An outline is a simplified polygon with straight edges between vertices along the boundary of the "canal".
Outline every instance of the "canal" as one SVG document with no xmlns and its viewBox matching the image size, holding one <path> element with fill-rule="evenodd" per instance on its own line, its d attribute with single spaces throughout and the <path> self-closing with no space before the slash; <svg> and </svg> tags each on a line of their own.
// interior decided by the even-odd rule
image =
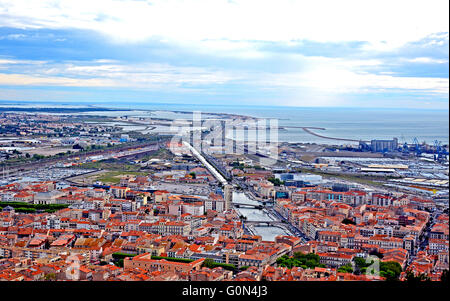
<svg viewBox="0 0 450 301">
<path fill-rule="evenodd" d="M 293 234 L 284 229 L 279 227 L 272 226 L 268 226 L 260 227 L 258 226 L 253 228 L 256 235 L 260 235 L 263 240 L 269 241 L 273 241 L 277 235 L 291 235 Z M 268 221 L 274 220 L 268 213 L 263 210 L 258 209 L 244 208 L 236 208 L 237 211 L 244 216 L 249 220 Z M 260 203 L 247 197 L 244 192 L 233 192 L 233 201 L 239 203 L 252 204 L 256 205 L 260 205 Z"/>
</svg>

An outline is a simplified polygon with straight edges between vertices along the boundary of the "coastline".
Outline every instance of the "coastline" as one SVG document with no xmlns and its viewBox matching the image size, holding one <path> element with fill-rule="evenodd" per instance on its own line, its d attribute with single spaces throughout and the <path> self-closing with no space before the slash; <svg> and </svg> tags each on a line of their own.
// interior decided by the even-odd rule
<svg viewBox="0 0 450 301">
<path fill-rule="evenodd" d="M 435 140 L 441 141 L 444 146 L 449 144 L 448 129 L 449 125 L 447 113 L 441 110 L 416 110 L 384 109 L 380 108 L 373 111 L 363 108 L 331 108 L 293 107 L 291 111 L 286 107 L 256 107 L 250 110 L 250 106 L 214 105 L 204 105 L 206 106 L 175 104 L 133 104 L 134 108 L 119 107 L 115 104 L 82 104 L 75 106 L 71 104 L 59 104 L 55 107 L 49 103 L 29 102 L 23 103 L 0 101 L 0 112 L 12 112 L 17 108 L 16 112 L 23 113 L 29 112 L 38 113 L 65 114 L 73 114 L 82 116 L 99 115 L 111 118 L 117 118 L 124 115 L 132 117 L 134 115 L 168 122 L 179 119 L 189 120 L 193 117 L 189 115 L 196 111 L 200 111 L 205 119 L 228 118 L 247 120 L 266 119 L 277 119 L 279 131 L 278 135 L 280 142 L 293 143 L 312 143 L 330 145 L 339 145 L 354 144 L 358 141 L 369 141 L 373 139 L 389 139 L 398 138 L 399 143 L 412 143 L 415 137 L 420 143 L 424 141 L 429 144 L 433 144 Z M 327 130 L 316 136 L 302 129 L 319 127 Z M 338 139 L 327 139 L 319 136 L 329 137 Z M 428 123 L 427 127 L 419 126 Z M 227 108 L 231 112 L 224 112 Z M 104 116 L 101 112 L 105 112 Z"/>
</svg>

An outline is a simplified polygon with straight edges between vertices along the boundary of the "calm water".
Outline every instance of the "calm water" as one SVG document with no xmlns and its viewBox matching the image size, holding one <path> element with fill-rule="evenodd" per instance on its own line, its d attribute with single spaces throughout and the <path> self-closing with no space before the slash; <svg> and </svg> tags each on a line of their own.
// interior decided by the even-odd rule
<svg viewBox="0 0 450 301">
<path fill-rule="evenodd" d="M 165 104 L 129 104 L 127 105 L 111 105 L 111 107 L 137 109 L 160 110 L 194 111 L 237 114 L 261 118 L 273 118 L 278 120 L 279 126 L 294 126 L 321 127 L 327 130 L 314 130 L 319 134 L 332 137 L 362 140 L 383 139 L 390 139 L 397 137 L 400 143 L 406 142 L 412 143 L 415 136 L 420 142 L 425 141 L 431 145 L 436 139 L 444 144 L 449 144 L 449 112 L 441 110 L 395 109 L 338 108 L 313 108 L 291 107 L 261 107 L 239 106 L 199 105 Z M 320 138 L 307 133 L 300 129 L 288 128 L 279 132 L 279 140 L 289 142 L 303 142 L 336 144 L 336 141 Z"/>
<path fill-rule="evenodd" d="M 91 103 L 101 107 L 119 108 L 139 110 L 172 111 L 199 111 L 207 113 L 222 113 L 237 114 L 261 118 L 273 118 L 278 120 L 279 126 L 294 126 L 317 127 L 325 128 L 327 130 L 313 130 L 319 134 L 331 137 L 361 140 L 386 139 L 398 138 L 400 143 L 406 142 L 412 143 L 415 136 L 420 142 L 425 141 L 431 145 L 436 139 L 444 144 L 449 144 L 449 112 L 443 110 L 403 109 L 377 109 L 355 108 L 322 108 L 249 106 L 206 105 L 162 104 L 128 103 L 117 104 Z M 278 136 L 280 141 L 295 142 L 335 144 L 340 142 L 314 136 L 305 132 L 301 129 L 288 128 L 279 132 Z M 186 114 L 164 112 L 147 112 L 139 115 L 144 115 L 165 118 L 192 118 Z M 40 106 L 35 102 L 23 102 L 22 106 Z M 125 112 L 108 112 L 109 115 L 120 114 Z M 45 102 L 40 104 L 45 107 Z M 50 106 L 55 106 L 53 102 Z"/>
<path fill-rule="evenodd" d="M 269 241 L 273 241 L 277 235 L 292 235 L 282 229 L 277 227 L 254 227 L 256 234 L 261 236 L 263 240 Z M 247 217 L 248 220 L 258 220 L 263 221 L 267 220 L 268 221 L 273 220 L 262 210 L 246 208 L 238 208 L 237 210 L 243 215 Z M 233 192 L 233 201 L 236 202 L 250 204 L 259 204 L 258 202 L 250 199 L 242 192 Z"/>
</svg>

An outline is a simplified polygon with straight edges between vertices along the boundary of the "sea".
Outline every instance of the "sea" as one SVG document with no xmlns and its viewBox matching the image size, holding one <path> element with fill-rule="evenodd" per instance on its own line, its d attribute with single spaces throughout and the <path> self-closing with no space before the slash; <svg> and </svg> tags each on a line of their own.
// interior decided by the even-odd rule
<svg viewBox="0 0 450 301">
<path fill-rule="evenodd" d="M 449 110 L 417 109 L 377 108 L 311 107 L 265 106 L 230 105 L 216 105 L 148 103 L 99 103 L 91 102 L 90 106 L 118 109 L 147 110 L 166 112 L 166 114 L 157 114 L 161 117 L 174 117 L 173 111 L 180 112 L 186 112 L 221 113 L 243 115 L 264 119 L 276 119 L 279 127 L 288 127 L 279 131 L 278 140 L 282 142 L 291 142 L 327 144 L 355 144 L 350 142 L 331 140 L 312 135 L 297 127 L 312 127 L 325 128 L 322 130 L 311 130 L 323 136 L 345 139 L 363 140 L 368 141 L 375 139 L 390 139 L 397 138 L 400 143 L 413 143 L 415 138 L 421 143 L 433 144 L 438 141 L 443 145 L 449 145 Z M 55 106 L 55 102 L 14 102 L 0 101 L 0 106 L 29 106 L 38 107 Z M 72 103 L 62 104 L 58 106 L 76 106 Z M 190 114 L 185 114 L 184 118 L 188 118 Z"/>
</svg>

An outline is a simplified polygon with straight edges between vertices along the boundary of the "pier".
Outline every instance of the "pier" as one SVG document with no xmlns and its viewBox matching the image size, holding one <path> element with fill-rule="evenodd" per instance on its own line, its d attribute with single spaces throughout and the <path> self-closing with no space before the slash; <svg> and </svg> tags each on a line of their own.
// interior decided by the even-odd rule
<svg viewBox="0 0 450 301">
<path fill-rule="evenodd" d="M 326 128 L 321 128 L 303 127 L 298 127 L 301 128 L 306 132 L 317 137 L 323 138 L 325 139 L 341 141 L 358 142 L 363 142 L 368 143 L 369 141 L 360 140 L 344 138 L 340 138 L 332 137 L 321 135 L 311 131 L 310 129 L 326 130 L 324 129 Z"/>
</svg>

